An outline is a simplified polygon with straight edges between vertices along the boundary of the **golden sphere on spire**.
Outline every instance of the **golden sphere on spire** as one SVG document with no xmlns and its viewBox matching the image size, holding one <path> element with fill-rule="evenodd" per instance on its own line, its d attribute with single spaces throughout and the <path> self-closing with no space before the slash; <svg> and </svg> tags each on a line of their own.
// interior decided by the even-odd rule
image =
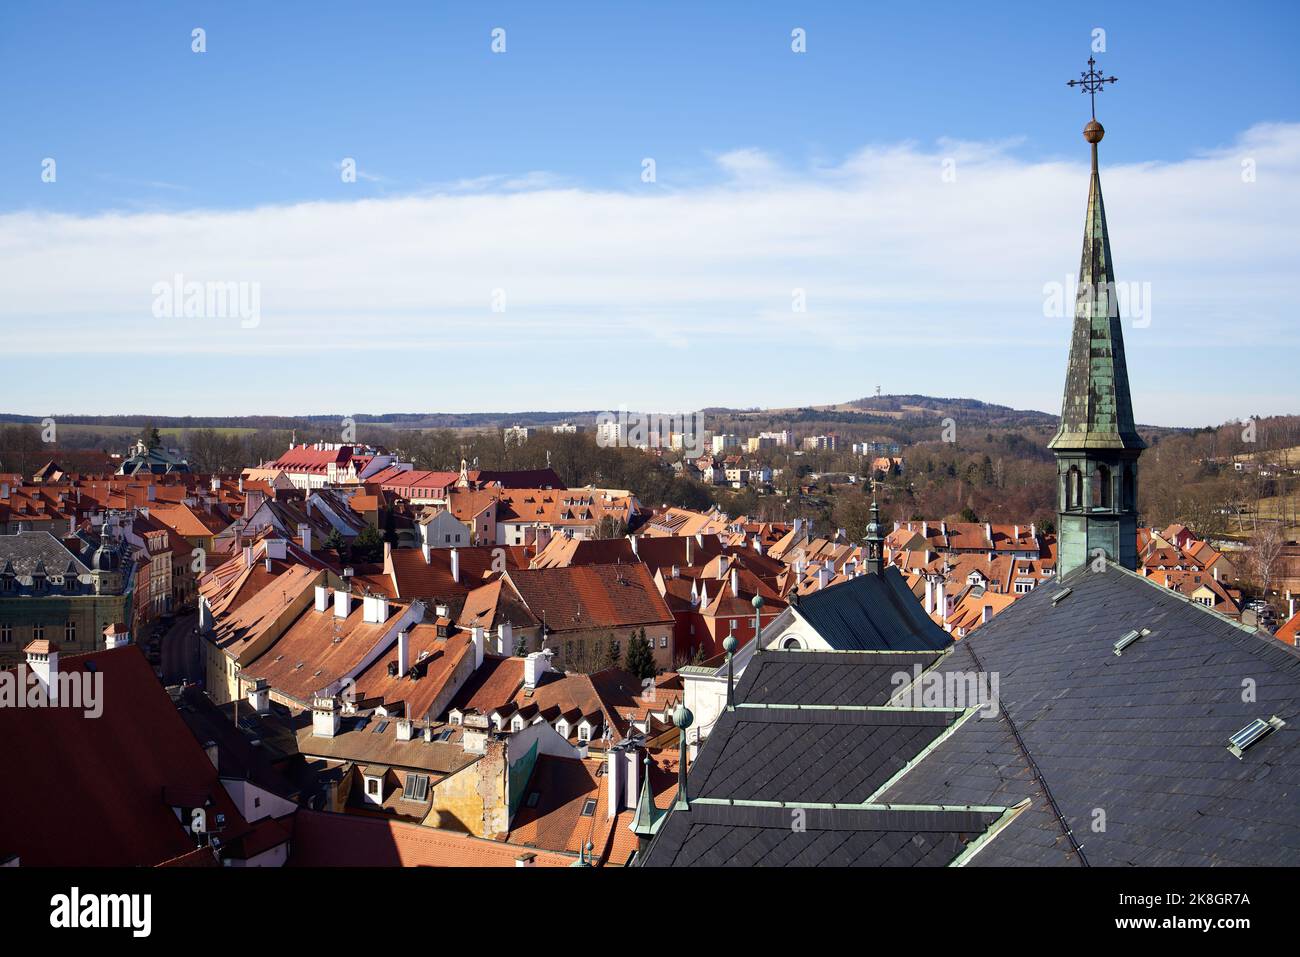
<svg viewBox="0 0 1300 957">
<path fill-rule="evenodd" d="M 1100 142 L 1104 136 L 1105 131 L 1102 125 L 1094 118 L 1084 127 L 1083 134 L 1086 141 L 1092 144 L 1096 144 Z"/>
</svg>

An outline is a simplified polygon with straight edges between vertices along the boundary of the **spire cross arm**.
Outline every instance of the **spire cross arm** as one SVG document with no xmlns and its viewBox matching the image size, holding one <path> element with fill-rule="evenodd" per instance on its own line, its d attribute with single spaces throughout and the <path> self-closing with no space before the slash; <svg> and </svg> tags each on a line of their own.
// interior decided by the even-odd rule
<svg viewBox="0 0 1300 957">
<path fill-rule="evenodd" d="M 1071 87 L 1080 87 L 1082 92 L 1088 93 L 1090 97 L 1092 117 L 1095 121 L 1095 93 L 1104 91 L 1104 84 L 1117 82 L 1117 77 L 1113 76 L 1105 77 L 1102 72 L 1095 69 L 1096 64 L 1095 57 L 1089 57 L 1089 70 L 1080 74 L 1080 79 L 1067 81 L 1067 85 Z"/>
</svg>

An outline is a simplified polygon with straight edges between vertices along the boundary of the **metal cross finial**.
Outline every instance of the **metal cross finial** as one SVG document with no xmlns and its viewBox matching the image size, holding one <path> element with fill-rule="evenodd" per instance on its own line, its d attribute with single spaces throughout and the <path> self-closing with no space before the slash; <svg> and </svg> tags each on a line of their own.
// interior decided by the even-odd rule
<svg viewBox="0 0 1300 957">
<path fill-rule="evenodd" d="M 1094 57 L 1090 56 L 1089 61 L 1089 70 L 1080 74 L 1081 79 L 1067 81 L 1067 85 L 1071 87 L 1081 87 L 1081 91 L 1090 94 L 1092 117 L 1095 121 L 1095 94 L 1104 90 L 1104 84 L 1117 82 L 1117 77 L 1113 76 L 1106 77 L 1099 71 L 1095 70 L 1096 61 Z"/>
</svg>

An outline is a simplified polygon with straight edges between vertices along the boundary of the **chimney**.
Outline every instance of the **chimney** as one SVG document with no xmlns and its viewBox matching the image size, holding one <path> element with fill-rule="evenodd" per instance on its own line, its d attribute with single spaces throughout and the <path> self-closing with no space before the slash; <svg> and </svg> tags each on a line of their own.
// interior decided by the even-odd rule
<svg viewBox="0 0 1300 957">
<path fill-rule="evenodd" d="M 10 485 L 6 482 L 4 483 L 0 483 L 0 499 L 8 500 L 10 496 Z"/>
<path fill-rule="evenodd" d="M 818 569 L 817 577 L 819 590 L 826 587 L 830 580 L 830 568 L 828 563 L 823 562 Z"/>
<path fill-rule="evenodd" d="M 504 656 L 512 655 L 514 647 L 513 630 L 512 622 L 504 621 L 498 625 L 498 643 L 497 654 Z"/>
<path fill-rule="evenodd" d="M 398 719 L 396 729 L 396 741 L 410 741 L 413 737 L 413 724 L 410 718 L 403 717 Z"/>
<path fill-rule="evenodd" d="M 430 564 L 431 560 L 431 547 L 427 537 L 421 542 L 421 550 L 423 559 L 426 565 Z"/>
<path fill-rule="evenodd" d="M 627 768 L 625 797 L 623 807 L 634 810 L 639 799 L 640 783 L 640 773 L 641 767 L 639 749 L 635 746 L 631 746 L 626 749 L 626 762 Z"/>
<path fill-rule="evenodd" d="M 148 501 L 154 501 L 156 496 L 156 488 L 153 484 L 149 484 L 146 489 L 146 497 Z"/>
<path fill-rule="evenodd" d="M 934 612 L 934 581 L 932 577 L 928 575 L 925 578 L 925 592 L 924 607 L 927 614 Z"/>
<path fill-rule="evenodd" d="M 994 544 L 993 543 L 993 538 L 991 526 L 991 523 L 986 522 L 984 525 L 985 533 L 987 539 L 990 545 Z"/>
<path fill-rule="evenodd" d="M 118 631 L 115 624 L 111 624 L 105 630 L 105 649 L 110 650 L 129 644 L 129 636 L 127 633 Z"/>
<path fill-rule="evenodd" d="M 363 619 L 366 623 L 379 624 L 386 622 L 389 616 L 389 602 L 386 597 L 378 595 L 368 595 L 363 598 Z"/>
<path fill-rule="evenodd" d="M 219 748 L 215 741 L 209 740 L 204 743 L 203 747 L 206 754 L 215 769 L 219 769 Z"/>
<path fill-rule="evenodd" d="M 515 867 L 535 867 L 536 854 L 533 852 L 525 852 L 515 858 Z"/>
<path fill-rule="evenodd" d="M 329 600 L 328 589 L 323 585 L 317 585 L 315 588 L 315 611 L 324 613 L 329 608 Z"/>
<path fill-rule="evenodd" d="M 453 581 L 459 584 L 460 579 L 459 558 L 459 550 L 453 547 L 450 553 L 450 568 Z"/>
<path fill-rule="evenodd" d="M 244 564 L 246 568 L 251 568 L 253 564 L 253 545 L 245 545 L 243 549 Z"/>
<path fill-rule="evenodd" d="M 242 475 L 238 478 L 238 482 L 237 489 L 238 487 L 238 492 L 242 493 L 245 491 L 244 484 L 244 479 Z"/>
<path fill-rule="evenodd" d="M 35 674 L 51 705 L 58 704 L 59 670 L 58 666 L 59 646 L 52 642 L 32 642 L 26 649 L 26 664 L 28 669 Z"/>
<path fill-rule="evenodd" d="M 675 564 L 671 568 L 671 578 L 676 579 L 680 577 L 680 567 Z"/>
<path fill-rule="evenodd" d="M 334 591 L 334 614 L 336 618 L 347 618 L 351 613 L 351 595 L 343 589 L 339 589 Z"/>
<path fill-rule="evenodd" d="M 397 638 L 397 665 L 399 675 L 405 675 L 411 668 L 410 656 L 410 626 L 400 629 Z"/>
<path fill-rule="evenodd" d="M 264 564 L 266 572 L 271 573 L 273 572 L 273 560 L 269 555 L 264 559 Z"/>
<path fill-rule="evenodd" d="M 694 539 L 690 537 L 686 537 L 686 563 L 688 567 L 693 566 L 693 545 Z"/>
<path fill-rule="evenodd" d="M 1014 539 L 1018 542 L 1020 535 L 1020 527 L 1017 523 L 1014 527 Z"/>
<path fill-rule="evenodd" d="M 935 607 L 932 612 L 940 614 L 945 624 L 947 619 L 946 590 L 946 580 L 940 577 L 936 584 L 935 593 Z"/>
<path fill-rule="evenodd" d="M 1288 601 L 1288 612 L 1289 610 L 1288 620 L 1295 617 L 1296 613 L 1296 598 L 1293 596 L 1289 596 Z M 1215 577 L 1217 581 L 1218 578 L 1218 573 L 1216 568 Z"/>
<path fill-rule="evenodd" d="M 524 668 L 524 688 L 531 690 L 536 688 L 541 678 L 549 670 L 549 658 L 548 653 L 544 650 L 529 654 L 525 659 Z"/>
<path fill-rule="evenodd" d="M 336 701 L 332 696 L 317 695 L 313 699 L 312 712 L 313 726 L 313 736 L 333 738 L 338 732 L 340 727 L 340 717 Z"/>
<path fill-rule="evenodd" d="M 738 569 L 733 565 L 731 572 L 731 588 L 733 593 L 733 597 L 738 598 L 740 597 L 739 592 Z"/>
<path fill-rule="evenodd" d="M 1032 523 L 1030 527 L 1030 533 L 1031 537 L 1037 537 L 1036 523 Z"/>
<path fill-rule="evenodd" d="M 309 554 L 312 550 L 312 527 L 307 523 L 298 523 L 298 533 L 302 547 Z"/>
<path fill-rule="evenodd" d="M 270 710 L 270 688 L 268 680 L 264 678 L 257 678 L 249 694 L 249 701 L 257 714 L 267 714 Z"/>
<path fill-rule="evenodd" d="M 630 534 L 628 537 L 630 541 L 633 554 L 639 558 L 638 543 L 637 538 Z"/>
<path fill-rule="evenodd" d="M 922 521 L 921 526 L 921 533 L 922 537 L 928 537 L 928 521 Z"/>
<path fill-rule="evenodd" d="M 940 531 L 942 536 L 946 538 L 947 537 L 946 520 L 941 520 L 940 525 Z"/>
<path fill-rule="evenodd" d="M 607 753 L 606 763 L 607 795 L 607 817 L 614 818 L 622 808 L 622 802 L 624 790 L 621 786 L 623 776 L 624 760 L 619 750 L 612 747 Z"/>
<path fill-rule="evenodd" d="M 219 492 L 221 488 L 221 481 L 219 477 L 213 476 L 210 482 L 210 488 L 213 493 Z"/>
<path fill-rule="evenodd" d="M 990 605 L 984 605 L 982 609 L 982 623 L 988 623 L 993 616 L 993 607 Z"/>
<path fill-rule="evenodd" d="M 482 666 L 484 660 L 485 650 L 484 644 L 485 634 L 483 626 L 474 625 L 471 632 L 474 651 L 475 670 Z"/>
</svg>

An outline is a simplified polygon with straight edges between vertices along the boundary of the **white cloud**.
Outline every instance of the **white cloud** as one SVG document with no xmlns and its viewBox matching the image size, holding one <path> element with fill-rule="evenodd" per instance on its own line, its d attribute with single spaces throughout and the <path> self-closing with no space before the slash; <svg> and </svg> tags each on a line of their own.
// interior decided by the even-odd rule
<svg viewBox="0 0 1300 957">
<path fill-rule="evenodd" d="M 718 154 L 719 183 L 676 189 L 661 168 L 659 183 L 621 192 L 576 188 L 547 173 L 482 177 L 416 195 L 245 209 L 74 215 L 18 212 L 0 216 L 0 318 L 9 355 L 132 353 L 248 356 L 378 349 L 527 350 L 544 365 L 600 343 L 620 342 L 627 356 L 641 340 L 661 356 L 723 370 L 742 359 L 758 378 L 743 396 L 723 380 L 699 391 L 699 404 L 782 402 L 759 389 L 764 380 L 821 380 L 826 374 L 811 357 L 787 357 L 783 345 L 824 346 L 826 366 L 842 383 L 819 381 L 825 400 L 866 394 L 881 379 L 887 391 L 921 391 L 1055 407 L 1068 339 L 1067 322 L 1042 318 L 1043 285 L 1066 280 L 1077 267 L 1087 183 L 1086 148 L 1081 140 L 1069 161 L 1024 162 L 1010 143 L 899 144 L 867 147 L 836 165 L 794 170 L 755 148 Z M 1300 123 L 1250 128 L 1232 145 L 1171 163 L 1111 164 L 1102 143 L 1102 176 L 1118 280 L 1151 284 L 1153 324 L 1126 332 L 1135 390 L 1196 379 L 1212 420 L 1231 388 L 1215 372 L 1226 348 L 1293 351 L 1300 220 Z M 179 273 L 188 280 L 260 282 L 262 323 L 243 330 L 237 320 L 158 320 L 150 312 L 152 286 Z M 645 397 L 659 397 L 652 362 L 627 373 Z M 1165 422 L 1174 409 L 1155 398 L 1138 417 Z M 808 313 L 790 312 L 794 288 L 807 290 Z M 1246 158 L 1254 160 L 1258 181 L 1244 184 L 1240 168 Z M 506 291 L 506 313 L 489 309 L 495 289 Z M 1292 386 L 1280 380 L 1265 402 L 1287 396 Z M 941 176 L 947 159 L 955 161 L 955 182 Z"/>
</svg>

